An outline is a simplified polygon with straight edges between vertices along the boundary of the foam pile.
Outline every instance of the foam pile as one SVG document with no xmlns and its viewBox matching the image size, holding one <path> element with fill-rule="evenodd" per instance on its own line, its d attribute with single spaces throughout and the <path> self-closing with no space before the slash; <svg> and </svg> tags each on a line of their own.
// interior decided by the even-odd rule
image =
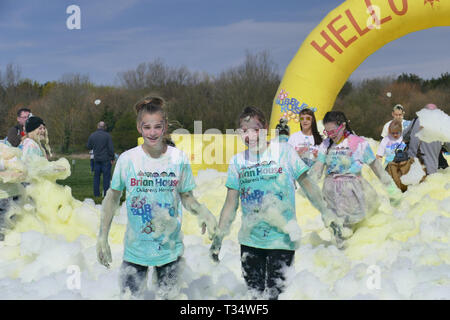
<svg viewBox="0 0 450 320">
<path fill-rule="evenodd" d="M 450 168 L 427 177 L 424 183 L 410 186 L 397 208 L 391 207 L 385 190 L 370 169 L 365 167 L 362 174 L 374 187 L 378 193 L 380 206 L 375 213 L 360 224 L 343 251 L 327 243 L 331 236 L 324 227 L 318 212 L 299 192 L 296 196 L 297 218 L 301 231 L 293 228 L 295 235 L 302 238 L 296 251 L 294 268 L 287 270 L 287 287 L 279 299 L 450 299 Z M 113 260 L 111 268 L 107 269 L 97 262 L 95 245 L 99 225 L 100 207 L 88 198 L 82 202 L 73 198 L 69 187 L 56 184 L 52 179 L 42 179 L 34 182 L 25 189 L 30 200 L 21 209 L 16 227 L 6 235 L 5 241 L 0 243 L 0 299 L 119 299 L 119 271 L 122 260 L 126 215 L 126 210 L 123 205 L 114 219 L 110 234 L 110 241 Z M 224 239 L 219 264 L 212 263 L 208 251 L 210 243 L 207 235 L 201 236 L 196 217 L 183 210 L 183 226 L 185 250 L 183 257 L 179 299 L 247 299 L 247 291 L 241 272 L 239 244 L 236 236 L 241 225 L 240 210 L 228 236 Z M 198 172 L 194 195 L 218 217 L 226 196 L 226 173 L 210 170 Z M 151 267 L 144 299 L 154 299 L 157 295 Z M 371 146 L 376 150 L 376 141 L 370 140 Z"/>
</svg>

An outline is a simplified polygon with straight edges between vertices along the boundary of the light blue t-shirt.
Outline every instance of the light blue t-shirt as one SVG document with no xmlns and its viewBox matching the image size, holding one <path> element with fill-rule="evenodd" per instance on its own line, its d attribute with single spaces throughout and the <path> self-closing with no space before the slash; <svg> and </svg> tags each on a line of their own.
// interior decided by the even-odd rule
<svg viewBox="0 0 450 320">
<path fill-rule="evenodd" d="M 19 145 L 22 146 L 22 158 L 25 162 L 26 161 L 31 158 L 36 156 L 39 157 L 45 157 L 45 155 L 42 150 L 36 142 L 30 138 L 27 138 Z"/>
<path fill-rule="evenodd" d="M 266 249 L 274 249 L 295 250 L 295 243 L 291 241 L 288 233 L 281 230 L 289 221 L 296 220 L 295 201 L 295 181 L 305 172 L 309 169 L 290 145 L 286 143 L 279 143 L 274 138 L 266 150 L 258 156 L 246 150 L 232 157 L 228 170 L 227 187 L 239 191 L 243 216 L 238 238 L 240 244 L 252 247 Z"/>
<path fill-rule="evenodd" d="M 346 174 L 361 175 L 362 168 L 364 164 L 370 164 L 376 160 L 375 156 L 368 142 L 364 138 L 351 134 L 340 143 L 338 145 L 334 144 L 329 148 L 331 141 L 329 138 L 323 141 L 319 147 L 318 160 L 327 165 L 327 174 Z"/>
<path fill-rule="evenodd" d="M 182 216 L 182 208 L 180 194 L 195 189 L 195 184 L 188 158 L 182 150 L 169 146 L 166 153 L 156 160 L 143 151 L 142 147 L 138 146 L 121 154 L 115 168 L 111 184 L 112 189 L 120 191 L 126 188 L 126 202 L 128 221 L 124 242 L 124 260 L 136 264 L 146 266 L 160 266 L 176 260 L 183 252 L 183 247 L 181 230 Z"/>
</svg>

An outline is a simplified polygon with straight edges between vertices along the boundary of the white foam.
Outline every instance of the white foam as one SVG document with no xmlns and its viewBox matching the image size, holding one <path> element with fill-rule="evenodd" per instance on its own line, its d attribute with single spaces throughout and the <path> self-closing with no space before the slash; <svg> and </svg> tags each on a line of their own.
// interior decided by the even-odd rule
<svg viewBox="0 0 450 320">
<path fill-rule="evenodd" d="M 345 250 L 339 250 L 325 241 L 328 234 L 316 210 L 301 195 L 296 195 L 298 227 L 293 222 L 283 227 L 296 239 L 300 239 L 301 243 L 297 250 L 292 268 L 287 270 L 286 288 L 279 299 L 450 299 L 450 255 L 449 246 L 450 224 L 450 188 L 444 187 L 450 177 L 450 170 L 442 170 L 428 177 L 425 182 L 411 187 L 402 197 L 401 205 L 397 208 L 389 206 L 388 196 L 374 176 L 363 169 L 363 174 L 378 192 L 382 204 L 374 215 L 360 224 Z M 40 189 L 54 194 L 55 204 L 44 204 L 39 201 L 30 203 L 15 231 L 7 234 L 4 242 L 0 243 L 0 299 L 119 299 L 119 271 L 122 261 L 126 214 L 123 204 L 111 227 L 110 240 L 113 262 L 109 270 L 97 263 L 95 233 L 98 223 L 99 207 L 88 200 L 81 202 L 73 201 L 64 188 L 42 184 Z M 177 299 L 248 299 L 247 288 L 242 276 L 239 245 L 237 241 L 241 212 L 237 218 L 222 245 L 219 264 L 213 263 L 208 255 L 210 242 L 206 236 L 201 236 L 196 217 L 189 214 L 183 214 L 184 250 L 184 262 L 180 278 L 180 292 Z M 206 173 L 200 172 L 197 182 L 202 182 L 197 189 L 199 201 L 204 204 L 218 217 L 225 198 L 224 174 L 210 171 Z M 157 296 L 151 267 L 144 299 L 153 299 Z M 73 209 L 64 223 L 55 218 L 60 204 L 68 205 Z M 67 285 L 75 274 L 67 272 L 73 268 L 80 268 L 79 289 Z M 30 188 L 30 196 L 44 194 Z M 311 241 L 313 233 L 315 241 Z"/>
<path fill-rule="evenodd" d="M 431 110 L 423 109 L 417 112 L 422 129 L 417 133 L 417 137 L 421 140 L 428 143 L 436 141 L 445 142 L 450 142 L 450 116 L 446 114 L 446 113 L 439 109 Z"/>
</svg>

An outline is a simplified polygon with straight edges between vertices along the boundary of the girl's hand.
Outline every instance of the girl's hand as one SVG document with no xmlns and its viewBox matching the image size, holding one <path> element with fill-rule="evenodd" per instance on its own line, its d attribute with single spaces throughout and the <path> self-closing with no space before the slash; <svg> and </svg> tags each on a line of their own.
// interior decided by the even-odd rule
<svg viewBox="0 0 450 320">
<path fill-rule="evenodd" d="M 97 253 L 97 257 L 99 262 L 103 265 L 108 268 L 110 267 L 110 263 L 112 263 L 112 259 L 111 254 L 110 247 L 108 243 L 107 239 L 101 238 L 99 238 L 97 242 L 97 247 L 96 245 Z"/>
<path fill-rule="evenodd" d="M 398 206 L 401 201 L 402 196 L 402 192 L 401 191 L 394 182 L 391 182 L 387 187 L 387 191 L 391 205 L 395 207 Z"/>
<path fill-rule="evenodd" d="M 204 235 L 206 231 L 207 228 L 206 223 L 203 223 L 202 225 L 201 234 Z"/>
<path fill-rule="evenodd" d="M 218 258 L 220 251 L 221 247 L 222 239 L 220 236 L 216 235 L 214 235 L 212 244 L 209 251 L 210 251 L 210 255 L 213 261 L 215 262 L 219 262 L 219 258 Z"/>
<path fill-rule="evenodd" d="M 314 149 L 312 152 L 314 157 L 317 158 L 318 154 L 318 149 Z"/>
<path fill-rule="evenodd" d="M 309 148 L 307 147 L 300 147 L 296 148 L 296 150 L 299 156 L 300 156 L 307 152 Z"/>
</svg>

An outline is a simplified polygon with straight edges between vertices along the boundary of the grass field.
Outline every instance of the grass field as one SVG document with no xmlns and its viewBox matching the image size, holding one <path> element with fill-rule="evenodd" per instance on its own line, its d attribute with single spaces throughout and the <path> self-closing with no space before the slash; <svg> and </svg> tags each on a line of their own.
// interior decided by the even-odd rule
<svg viewBox="0 0 450 320">
<path fill-rule="evenodd" d="M 63 180 L 58 180 L 57 183 L 61 185 L 66 185 L 72 188 L 72 196 L 77 199 L 81 201 L 87 198 L 94 199 L 95 203 L 100 204 L 103 198 L 101 197 L 94 197 L 93 190 L 93 180 L 94 174 L 91 170 L 90 165 L 90 158 L 84 159 L 84 158 L 65 156 L 61 156 L 66 158 L 71 165 L 71 175 L 67 179 Z M 102 192 L 103 177 L 101 177 L 100 184 L 100 189 Z"/>
</svg>

